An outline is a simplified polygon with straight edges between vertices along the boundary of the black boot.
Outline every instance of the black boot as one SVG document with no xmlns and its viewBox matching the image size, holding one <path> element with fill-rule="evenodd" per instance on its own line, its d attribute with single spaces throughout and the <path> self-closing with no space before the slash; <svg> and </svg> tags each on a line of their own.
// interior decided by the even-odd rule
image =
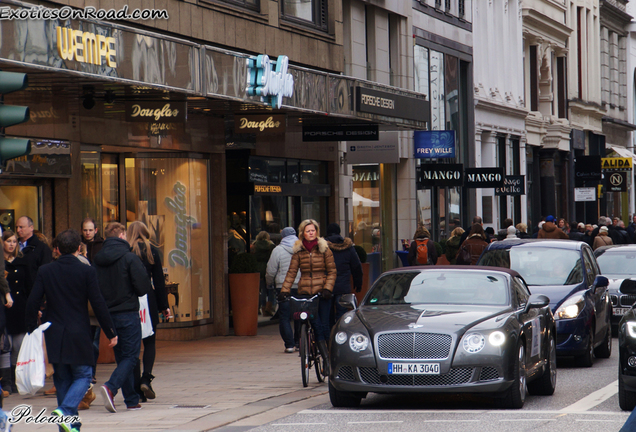
<svg viewBox="0 0 636 432">
<path fill-rule="evenodd" d="M 140 378 L 141 372 L 140 361 L 141 360 L 137 359 L 133 372 L 134 380 L 134 386 L 135 392 L 139 395 L 140 399 L 140 402 L 147 402 L 147 399 L 140 387 L 141 382 Z"/>
<path fill-rule="evenodd" d="M 151 386 L 151 382 L 154 378 L 154 376 L 148 373 L 144 373 L 141 378 L 140 382 L 140 386 L 141 390 L 147 399 L 155 399 L 156 395 L 154 391 Z"/>
<path fill-rule="evenodd" d="M 327 346 L 326 341 L 322 340 L 318 342 L 318 347 L 321 355 L 323 359 L 323 376 L 326 376 L 325 377 L 329 375 L 329 355 Z"/>
<path fill-rule="evenodd" d="M 11 366 L 11 393 L 16 393 L 17 395 L 18 391 L 17 388 L 15 374 L 16 376 L 16 366 Z"/>
</svg>

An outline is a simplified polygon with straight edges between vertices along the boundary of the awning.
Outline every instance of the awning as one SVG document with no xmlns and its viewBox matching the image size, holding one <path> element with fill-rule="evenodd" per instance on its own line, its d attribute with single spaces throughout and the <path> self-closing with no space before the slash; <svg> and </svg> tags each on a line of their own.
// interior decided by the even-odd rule
<svg viewBox="0 0 636 432">
<path fill-rule="evenodd" d="M 353 201 L 353 205 L 355 206 L 372 207 L 379 207 L 379 201 L 377 201 L 370 199 L 364 197 L 355 192 L 354 191 L 352 195 Z"/>
<path fill-rule="evenodd" d="M 606 149 L 613 151 L 619 155 L 621 157 L 628 158 L 632 158 L 633 163 L 636 164 L 636 154 L 629 150 L 624 147 L 619 146 L 615 145 L 607 145 L 606 143 Z"/>
</svg>

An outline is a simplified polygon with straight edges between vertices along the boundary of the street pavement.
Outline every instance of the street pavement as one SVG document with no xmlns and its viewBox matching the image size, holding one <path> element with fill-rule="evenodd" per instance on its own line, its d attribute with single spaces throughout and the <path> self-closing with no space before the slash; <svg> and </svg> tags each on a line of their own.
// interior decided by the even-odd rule
<svg viewBox="0 0 636 432">
<path fill-rule="evenodd" d="M 153 373 L 156 377 L 152 384 L 157 395 L 156 399 L 143 404 L 141 410 L 127 412 L 120 392 L 115 399 L 117 413 L 112 414 L 106 411 L 99 393 L 89 410 L 80 411 L 83 432 L 146 431 L 196 432 L 215 429 L 231 423 L 240 425 L 263 424 L 328 401 L 326 384 L 318 384 L 314 372 L 310 376 L 310 385 L 306 389 L 302 387 L 298 353 L 286 354 L 276 324 L 258 328 L 258 335 L 254 337 L 213 337 L 197 341 L 179 342 L 157 341 L 157 357 Z M 41 390 L 36 396 L 27 397 L 14 394 L 4 400 L 4 411 L 10 411 L 17 405 L 24 404 L 32 406 L 32 415 L 36 416 L 45 407 L 47 416 L 56 406 L 56 397 L 45 397 Z M 13 431 L 55 431 L 57 427 L 50 424 L 26 424 L 22 422 L 13 426 Z M 96 390 L 108 379 L 115 365 L 111 364 L 98 365 Z M 53 379 L 48 379 L 44 390 L 51 387 Z M 235 423 L 243 419 L 243 423 Z"/>
</svg>

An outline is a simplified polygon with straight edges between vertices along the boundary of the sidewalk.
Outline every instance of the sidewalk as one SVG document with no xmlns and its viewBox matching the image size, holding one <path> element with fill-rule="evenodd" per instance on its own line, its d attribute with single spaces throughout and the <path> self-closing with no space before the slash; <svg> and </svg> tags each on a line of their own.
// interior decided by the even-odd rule
<svg viewBox="0 0 636 432">
<path fill-rule="evenodd" d="M 317 383 L 315 373 L 311 370 L 309 387 L 302 388 L 299 353 L 285 354 L 283 343 L 278 333 L 278 326 L 259 327 L 257 337 L 216 337 L 190 342 L 157 341 L 157 358 L 153 373 L 156 377 L 152 384 L 157 394 L 157 398 L 142 405 L 142 410 L 127 412 L 120 392 L 115 399 L 118 411 L 115 415 L 105 411 L 100 393 L 89 410 L 79 412 L 83 424 L 82 431 L 94 432 L 131 431 L 151 431 L 194 432 L 211 430 L 243 419 L 240 425 L 259 424 L 248 421 L 250 417 L 278 410 L 278 417 L 295 412 L 293 403 L 301 406 L 298 410 L 326 402 L 327 385 Z M 18 404 L 32 405 L 34 417 L 42 408 L 46 408 L 46 416 L 56 407 L 56 398 L 43 396 L 41 390 L 35 397 L 26 397 L 14 394 L 4 400 L 4 410 L 9 411 Z M 13 431 L 57 431 L 57 426 L 46 424 L 28 424 L 20 423 L 13 426 Z M 96 390 L 107 380 L 115 365 L 98 365 Z M 51 388 L 52 379 L 48 379 L 45 389 Z"/>
</svg>

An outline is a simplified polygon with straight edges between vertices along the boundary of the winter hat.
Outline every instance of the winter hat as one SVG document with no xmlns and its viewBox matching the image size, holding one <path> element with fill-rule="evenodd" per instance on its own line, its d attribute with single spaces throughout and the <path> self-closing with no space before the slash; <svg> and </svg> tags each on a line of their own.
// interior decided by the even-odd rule
<svg viewBox="0 0 636 432">
<path fill-rule="evenodd" d="M 294 228 L 292 227 L 285 227 L 281 232 L 281 238 L 284 238 L 291 235 L 296 236 L 296 232 Z"/>
<path fill-rule="evenodd" d="M 341 233 L 341 229 L 340 226 L 336 223 L 330 223 L 327 227 L 327 235 L 336 234 L 340 235 L 339 234 Z"/>
<path fill-rule="evenodd" d="M 608 228 L 606 226 L 602 226 L 599 230 L 599 232 L 603 232 L 607 233 L 608 232 Z"/>
<path fill-rule="evenodd" d="M 553 222 L 551 223 L 555 222 L 555 217 L 551 215 L 549 215 L 545 218 L 545 222 Z"/>
<path fill-rule="evenodd" d="M 577 228 L 585 228 L 585 224 L 581 222 L 579 224 L 578 222 Z"/>
</svg>

